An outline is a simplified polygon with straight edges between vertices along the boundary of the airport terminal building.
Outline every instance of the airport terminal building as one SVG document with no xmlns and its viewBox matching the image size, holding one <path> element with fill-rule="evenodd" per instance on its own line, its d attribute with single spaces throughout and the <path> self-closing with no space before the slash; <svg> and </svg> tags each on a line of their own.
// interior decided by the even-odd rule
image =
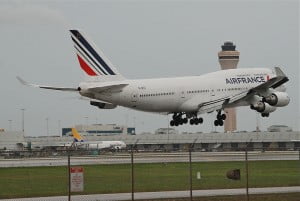
<svg viewBox="0 0 300 201">
<path fill-rule="evenodd" d="M 127 145 L 127 149 L 132 147 L 136 150 L 141 151 L 176 151 L 187 150 L 192 145 L 196 151 L 234 151 L 243 150 L 247 143 L 249 150 L 300 150 L 300 132 L 298 131 L 273 130 L 264 132 L 246 132 L 224 133 L 179 133 L 175 132 L 165 133 L 160 131 L 167 129 L 159 129 L 160 132 L 154 134 L 150 133 L 139 134 L 135 135 L 129 134 L 95 135 L 85 135 L 84 137 L 86 141 L 124 141 Z M 72 144 L 73 140 L 71 136 L 63 135 L 65 136 L 33 137 L 24 137 L 23 132 L 0 132 L 0 150 L 5 150 L 49 149 L 53 150 L 58 149 L 62 149 L 62 145 Z"/>
</svg>

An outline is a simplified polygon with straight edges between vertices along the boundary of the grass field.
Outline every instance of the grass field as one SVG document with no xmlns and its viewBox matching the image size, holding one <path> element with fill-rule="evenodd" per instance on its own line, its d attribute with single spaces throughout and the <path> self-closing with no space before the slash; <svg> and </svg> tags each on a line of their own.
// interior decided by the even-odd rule
<svg viewBox="0 0 300 201">
<path fill-rule="evenodd" d="M 0 168 L 0 198 L 27 197 L 58 195 L 67 195 L 67 167 L 30 167 L 28 168 Z M 135 192 L 150 191 L 189 190 L 189 163 L 169 163 L 167 164 L 157 163 L 155 164 L 135 164 Z M 193 189 L 207 189 L 230 188 L 245 188 L 244 162 L 201 162 L 199 163 L 193 163 Z M 131 168 L 130 164 L 119 164 L 117 165 L 92 165 L 84 166 L 85 190 L 82 194 L 103 193 L 131 192 Z M 294 186 L 300 186 L 300 166 L 299 161 L 251 161 L 249 164 L 249 187 Z M 237 168 L 241 169 L 241 181 L 236 181 L 228 180 L 225 175 L 228 170 Z M 201 179 L 197 180 L 196 175 L 198 171 L 201 173 Z"/>
</svg>

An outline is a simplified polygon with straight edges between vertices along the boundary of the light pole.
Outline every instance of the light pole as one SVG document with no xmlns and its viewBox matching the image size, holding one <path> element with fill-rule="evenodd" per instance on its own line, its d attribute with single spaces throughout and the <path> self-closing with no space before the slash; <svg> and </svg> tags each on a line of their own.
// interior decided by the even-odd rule
<svg viewBox="0 0 300 201">
<path fill-rule="evenodd" d="M 22 113 L 22 129 L 23 135 L 25 130 L 24 128 L 25 126 L 25 119 L 23 118 L 25 118 L 24 114 L 25 110 L 25 108 L 23 108 L 21 109 Z"/>
<path fill-rule="evenodd" d="M 58 135 L 61 136 L 61 120 L 58 120 Z"/>
<path fill-rule="evenodd" d="M 12 120 L 8 120 L 9 122 L 9 131 L 12 131 Z"/>
<path fill-rule="evenodd" d="M 85 124 L 88 125 L 88 116 L 84 117 L 85 119 Z"/>
<path fill-rule="evenodd" d="M 88 126 L 88 116 L 84 117 L 85 119 L 85 131 L 87 134 Z"/>
<path fill-rule="evenodd" d="M 49 118 L 47 116 L 46 121 L 46 125 L 47 135 L 47 139 L 49 136 L 49 126 L 48 121 L 49 123 Z"/>
</svg>

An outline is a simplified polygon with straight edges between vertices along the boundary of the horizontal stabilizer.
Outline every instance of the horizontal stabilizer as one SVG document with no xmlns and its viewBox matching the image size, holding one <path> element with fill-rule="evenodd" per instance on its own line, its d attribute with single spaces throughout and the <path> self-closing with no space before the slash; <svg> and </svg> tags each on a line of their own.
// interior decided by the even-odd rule
<svg viewBox="0 0 300 201">
<path fill-rule="evenodd" d="M 29 83 L 24 80 L 21 78 L 17 76 L 16 78 L 18 79 L 20 83 L 26 86 L 34 87 L 37 88 L 48 89 L 53 90 L 68 91 L 78 91 L 78 88 L 74 88 L 60 87 L 56 87 L 50 86 L 40 85 Z"/>
</svg>

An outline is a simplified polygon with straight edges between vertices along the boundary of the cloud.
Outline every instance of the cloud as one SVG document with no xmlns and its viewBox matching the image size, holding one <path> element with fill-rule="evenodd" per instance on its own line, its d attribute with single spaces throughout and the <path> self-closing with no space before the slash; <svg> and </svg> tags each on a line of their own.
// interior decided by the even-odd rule
<svg viewBox="0 0 300 201">
<path fill-rule="evenodd" d="M 8 23 L 6 24 L 25 25 L 42 25 L 52 23 L 66 27 L 70 27 L 70 25 L 64 15 L 58 10 L 45 5 L 37 5 L 15 3 L 15 4 L 0 5 L 0 23 L 3 24 Z"/>
</svg>

